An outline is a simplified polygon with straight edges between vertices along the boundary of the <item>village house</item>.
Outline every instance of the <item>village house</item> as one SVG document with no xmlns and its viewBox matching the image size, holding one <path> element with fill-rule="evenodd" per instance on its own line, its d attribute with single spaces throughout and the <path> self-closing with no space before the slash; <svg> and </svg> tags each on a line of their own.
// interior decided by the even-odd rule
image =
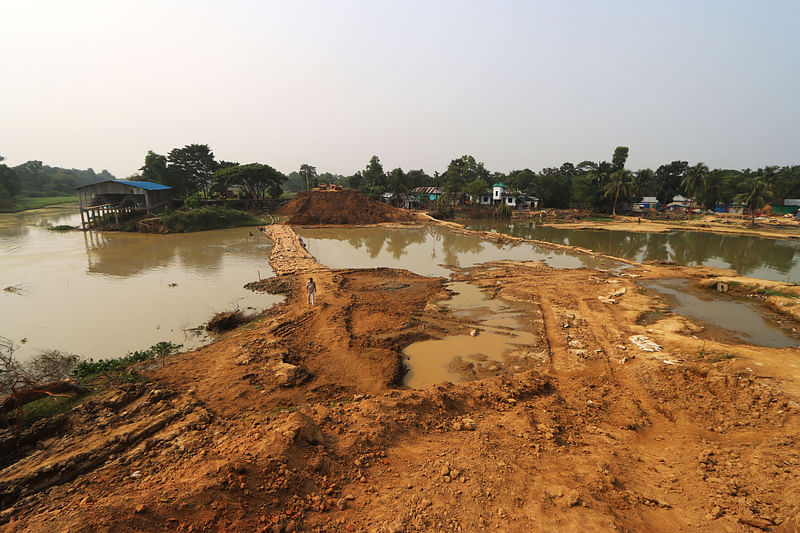
<svg viewBox="0 0 800 533">
<path fill-rule="evenodd" d="M 97 221 L 108 216 L 113 216 L 118 223 L 120 214 L 139 212 L 154 213 L 169 205 L 172 192 L 172 187 L 156 183 L 142 181 L 108 180 L 101 182 L 87 185 L 77 188 L 80 210 L 82 227 L 87 228 L 96 225 Z"/>
</svg>

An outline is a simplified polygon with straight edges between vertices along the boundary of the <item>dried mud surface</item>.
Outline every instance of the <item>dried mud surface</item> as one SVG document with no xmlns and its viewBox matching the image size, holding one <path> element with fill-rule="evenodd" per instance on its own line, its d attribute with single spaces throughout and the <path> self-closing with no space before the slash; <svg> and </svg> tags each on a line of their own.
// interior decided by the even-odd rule
<svg viewBox="0 0 800 533">
<path fill-rule="evenodd" d="M 375 532 L 436 531 L 797 531 L 800 527 L 800 408 L 797 385 L 780 363 L 798 357 L 797 349 L 756 348 L 707 339 L 702 355 L 693 336 L 703 327 L 670 313 L 646 327 L 639 320 L 656 302 L 634 280 L 682 276 L 702 279 L 725 274 L 711 269 L 635 265 L 619 273 L 587 269 L 557 270 L 537 262 L 495 262 L 456 272 L 453 278 L 479 286 L 489 298 L 499 298 L 523 312 L 522 325 L 539 338 L 496 361 L 473 363 L 473 379 L 419 390 L 402 389 L 401 349 L 413 341 L 464 333 L 471 327 L 437 304 L 448 295 L 440 280 L 391 269 L 331 270 L 314 262 L 290 227 L 269 228 L 276 245 L 270 260 L 279 277 L 254 286 L 289 293 L 287 301 L 207 347 L 168 358 L 167 367 L 139 365 L 147 382 L 120 386 L 90 398 L 71 413 L 42 422 L 22 434 L 0 433 L 0 531 L 352 531 Z M 628 338 L 643 334 L 664 348 L 654 353 L 639 351 Z M 304 283 L 310 274 L 317 281 L 317 306 L 306 305 Z M 602 303 L 613 293 L 617 303 Z"/>
</svg>

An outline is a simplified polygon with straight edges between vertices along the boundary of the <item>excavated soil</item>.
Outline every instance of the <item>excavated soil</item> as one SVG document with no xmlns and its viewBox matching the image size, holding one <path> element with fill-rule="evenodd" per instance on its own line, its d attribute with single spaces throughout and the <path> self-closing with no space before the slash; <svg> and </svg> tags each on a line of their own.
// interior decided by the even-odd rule
<svg viewBox="0 0 800 533">
<path fill-rule="evenodd" d="M 0 531 L 331 531 L 395 532 L 416 531 L 797 531 L 800 527 L 800 409 L 797 380 L 788 376 L 786 362 L 798 358 L 797 348 L 763 348 L 706 340 L 702 350 L 693 335 L 703 327 L 669 313 L 645 327 L 639 318 L 657 304 L 635 281 L 671 277 L 703 278 L 722 274 L 714 270 L 639 264 L 618 273 L 588 269 L 556 270 L 538 262 L 497 262 L 459 271 L 454 277 L 521 310 L 520 324 L 537 339 L 482 367 L 480 375 L 464 367 L 465 381 L 418 390 L 402 389 L 401 349 L 415 341 L 468 333 L 470 326 L 438 303 L 448 296 L 442 281 L 392 269 L 331 270 L 314 262 L 290 227 L 267 228 L 276 244 L 270 260 L 279 277 L 253 286 L 288 293 L 288 300 L 205 348 L 171 357 L 163 369 L 157 362 L 138 365 L 147 381 L 99 392 L 70 413 L 40 423 L 19 435 L 0 432 Z M 657 352 L 642 352 L 629 339 L 642 334 L 664 348 Z M 304 284 L 309 275 L 317 282 L 317 306 L 306 305 Z"/>
<path fill-rule="evenodd" d="M 354 225 L 373 224 L 389 222 L 415 222 L 419 219 L 413 212 L 393 207 L 385 203 L 372 199 L 361 193 L 350 190 L 342 191 L 311 191 L 301 192 L 276 212 L 279 215 L 290 217 L 287 223 L 293 225 Z"/>
</svg>

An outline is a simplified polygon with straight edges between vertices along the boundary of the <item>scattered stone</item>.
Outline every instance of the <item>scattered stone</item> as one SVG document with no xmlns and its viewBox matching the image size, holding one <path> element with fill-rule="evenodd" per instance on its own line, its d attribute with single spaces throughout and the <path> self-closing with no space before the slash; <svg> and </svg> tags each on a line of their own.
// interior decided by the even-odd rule
<svg viewBox="0 0 800 533">
<path fill-rule="evenodd" d="M 135 513 L 139 514 L 143 513 L 146 509 L 146 505 L 144 504 L 138 504 L 135 508 Z"/>
</svg>

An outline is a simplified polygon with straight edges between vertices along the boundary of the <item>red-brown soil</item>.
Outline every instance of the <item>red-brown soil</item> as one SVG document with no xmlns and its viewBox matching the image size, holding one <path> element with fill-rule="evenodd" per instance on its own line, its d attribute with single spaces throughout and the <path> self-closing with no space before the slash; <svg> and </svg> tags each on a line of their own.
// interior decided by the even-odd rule
<svg viewBox="0 0 800 533">
<path fill-rule="evenodd" d="M 341 531 L 378 532 L 435 531 L 799 531 L 800 522 L 800 406 L 795 382 L 769 363 L 798 357 L 796 348 L 771 349 L 706 340 L 701 353 L 694 335 L 703 328 L 673 314 L 647 326 L 638 325 L 640 316 L 657 302 L 634 283 L 635 277 L 702 276 L 710 270 L 637 265 L 619 274 L 587 269 L 557 270 L 540 263 L 496 262 L 461 271 L 455 276 L 518 308 L 521 323 L 540 339 L 497 361 L 482 362 L 480 378 L 416 391 L 400 388 L 401 348 L 413 341 L 467 332 L 471 326 L 435 303 L 446 296 L 441 281 L 396 270 L 331 270 L 315 263 L 288 227 L 272 233 L 280 247 L 270 257 L 274 270 L 285 274 L 254 286 L 290 292 L 287 301 L 206 348 L 170 357 L 164 369 L 157 363 L 139 364 L 146 382 L 115 387 L 94 396 L 70 413 L 44 422 L 22 434 L 0 433 L 0 531 Z M 663 352 L 645 353 L 629 342 L 630 335 L 646 335 L 663 347 Z M 311 274 L 317 282 L 317 306 L 306 305 L 304 283 Z M 599 300 L 626 288 L 613 305 Z"/>
<path fill-rule="evenodd" d="M 342 191 L 311 191 L 301 192 L 278 210 L 276 214 L 290 217 L 287 224 L 296 225 L 335 225 L 374 224 L 388 222 L 417 222 L 417 217 L 413 212 L 393 207 L 353 190 Z"/>
</svg>

